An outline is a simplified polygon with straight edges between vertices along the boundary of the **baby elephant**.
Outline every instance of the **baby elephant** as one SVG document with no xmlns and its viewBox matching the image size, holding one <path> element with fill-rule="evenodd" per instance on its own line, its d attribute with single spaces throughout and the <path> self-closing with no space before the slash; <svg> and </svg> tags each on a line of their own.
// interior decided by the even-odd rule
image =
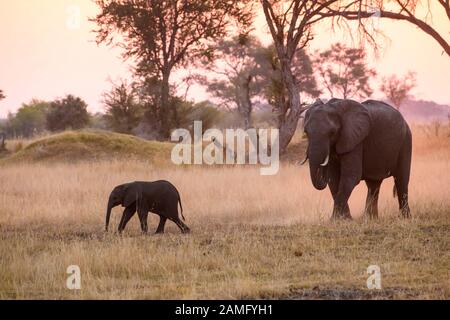
<svg viewBox="0 0 450 320">
<path fill-rule="evenodd" d="M 108 203 L 106 218 L 106 231 L 108 231 L 109 221 L 112 208 L 119 205 L 125 207 L 118 229 L 121 234 L 127 223 L 135 213 L 137 211 L 143 233 L 147 233 L 148 228 L 147 224 L 148 212 L 154 213 L 160 215 L 160 221 L 156 233 L 163 233 L 166 221 L 168 219 L 176 223 L 183 233 L 187 233 L 191 230 L 179 219 L 178 212 L 178 203 L 180 203 L 181 215 L 185 221 L 185 219 L 182 213 L 182 208 L 180 196 L 178 191 L 169 181 L 159 180 L 160 181 L 148 182 L 137 181 L 120 185 L 114 188 L 110 195 Z"/>
</svg>

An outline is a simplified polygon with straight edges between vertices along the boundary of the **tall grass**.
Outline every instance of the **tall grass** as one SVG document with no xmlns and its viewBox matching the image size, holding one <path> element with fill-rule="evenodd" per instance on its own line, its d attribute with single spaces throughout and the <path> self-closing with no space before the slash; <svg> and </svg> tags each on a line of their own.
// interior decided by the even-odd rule
<svg viewBox="0 0 450 320">
<path fill-rule="evenodd" d="M 129 181 L 166 179 L 174 183 L 180 191 L 187 215 L 192 220 L 206 220 L 221 223 L 240 223 L 285 225 L 297 222 L 315 222 L 328 220 L 332 203 L 328 189 L 320 192 L 313 188 L 310 182 L 308 165 L 300 166 L 289 164 L 282 165 L 278 174 L 273 176 L 260 176 L 258 167 L 244 166 L 231 166 L 215 167 L 195 166 L 179 168 L 167 168 L 155 167 L 145 161 L 111 161 L 83 162 L 77 164 L 61 163 L 20 163 L 3 167 L 0 173 L 0 200 L 2 204 L 0 222 L 13 224 L 34 221 L 60 223 L 69 221 L 82 224 L 89 223 L 101 226 L 107 198 L 113 186 Z M 414 211 L 422 212 L 431 206 L 446 208 L 450 205 L 450 138 L 445 136 L 445 131 L 441 137 L 429 137 L 418 128 L 414 130 L 414 156 L 412 167 L 410 190 L 411 205 Z M 383 181 L 379 203 L 381 215 L 397 214 L 397 200 L 392 197 L 393 178 Z M 353 215 L 357 217 L 362 213 L 366 192 L 366 185 L 362 181 L 352 194 L 350 203 Z"/>
</svg>

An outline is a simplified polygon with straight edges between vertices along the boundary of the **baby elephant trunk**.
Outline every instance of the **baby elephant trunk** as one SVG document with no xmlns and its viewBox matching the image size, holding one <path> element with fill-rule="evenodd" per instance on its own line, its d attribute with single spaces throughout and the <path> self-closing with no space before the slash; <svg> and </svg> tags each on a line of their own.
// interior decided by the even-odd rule
<svg viewBox="0 0 450 320">
<path fill-rule="evenodd" d="M 106 233 L 108 230 L 110 217 L 112 209 L 114 206 L 111 200 L 111 198 L 108 202 L 106 217 L 105 229 Z"/>
</svg>

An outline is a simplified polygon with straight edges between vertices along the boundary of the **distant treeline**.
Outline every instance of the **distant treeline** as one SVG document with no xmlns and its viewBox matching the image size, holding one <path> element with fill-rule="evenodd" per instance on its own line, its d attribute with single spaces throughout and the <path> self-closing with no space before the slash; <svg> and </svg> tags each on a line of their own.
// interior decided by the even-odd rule
<svg viewBox="0 0 450 320">
<path fill-rule="evenodd" d="M 84 128 L 89 125 L 91 117 L 87 110 L 87 104 L 80 98 L 72 95 L 68 95 L 64 98 L 55 100 L 50 102 L 34 99 L 28 103 L 22 105 L 16 113 L 9 113 L 7 119 L 0 124 L 0 131 L 3 131 L 7 137 L 20 137 L 29 138 L 47 131 L 53 132 L 60 131 L 71 128 L 76 129 Z"/>
<path fill-rule="evenodd" d="M 23 104 L 15 113 L 9 113 L 7 119 L 0 119 L 0 133 L 4 133 L 7 138 L 30 138 L 51 132 L 58 132 L 66 130 L 89 128 L 107 130 L 139 136 L 151 140 L 157 140 L 159 136 L 157 131 L 151 126 L 152 120 L 147 118 L 144 105 L 133 98 L 126 98 L 126 103 L 115 100 L 117 96 L 111 95 L 104 113 L 91 113 L 87 111 L 87 103 L 80 98 L 68 94 L 66 97 L 52 101 L 33 99 L 28 103 Z M 174 98 L 173 103 L 177 103 L 179 114 L 180 127 L 191 130 L 195 120 L 201 120 L 203 124 L 203 130 L 213 127 L 221 128 L 240 127 L 241 122 L 238 114 L 223 110 L 208 101 L 196 103 Z M 274 125 L 276 119 L 271 112 L 266 110 L 254 114 L 255 121 L 259 126 L 270 127 Z M 120 91 L 121 86 L 115 89 Z"/>
<path fill-rule="evenodd" d="M 18 109 L 16 113 L 9 113 L 7 118 L 0 120 L 0 132 L 4 133 L 7 138 L 29 138 L 49 132 L 57 132 L 66 130 L 88 128 L 94 128 L 114 131 L 122 133 L 127 133 L 145 136 L 144 132 L 145 130 L 140 127 L 145 126 L 143 107 L 137 103 L 125 106 L 119 106 L 115 105 L 107 109 L 105 113 L 97 113 L 93 114 L 88 112 L 86 102 L 80 98 L 72 95 L 67 95 L 66 97 L 52 101 L 46 101 L 34 99 L 29 102 L 24 104 Z M 197 104 L 187 103 L 183 108 L 187 118 L 195 110 L 200 118 L 205 118 L 206 123 L 214 121 L 220 113 L 217 109 L 209 106 L 205 103 Z M 148 139 L 153 137 L 146 136 Z"/>
</svg>

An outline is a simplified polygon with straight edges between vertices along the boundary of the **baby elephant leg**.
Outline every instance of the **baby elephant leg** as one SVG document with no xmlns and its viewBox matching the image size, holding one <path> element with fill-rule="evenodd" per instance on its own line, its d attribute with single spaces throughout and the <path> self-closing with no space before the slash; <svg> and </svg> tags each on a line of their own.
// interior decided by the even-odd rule
<svg viewBox="0 0 450 320">
<path fill-rule="evenodd" d="M 148 218 L 148 211 L 146 210 L 141 209 L 140 211 L 139 209 L 138 215 L 140 220 L 141 230 L 143 234 L 146 234 L 148 230 L 147 220 Z"/>
<path fill-rule="evenodd" d="M 136 212 L 136 208 L 135 205 L 131 205 L 131 206 L 125 208 L 123 214 L 122 218 L 119 224 L 118 231 L 120 235 L 123 231 L 126 225 Z"/>
<path fill-rule="evenodd" d="M 162 216 L 160 216 L 160 220 L 159 224 L 155 233 L 157 234 L 161 234 L 164 233 L 165 224 L 167 219 L 166 217 Z"/>
<path fill-rule="evenodd" d="M 172 219 L 171 219 L 180 229 L 182 233 L 188 233 L 190 232 L 190 228 L 182 221 L 177 217 Z"/>
</svg>

